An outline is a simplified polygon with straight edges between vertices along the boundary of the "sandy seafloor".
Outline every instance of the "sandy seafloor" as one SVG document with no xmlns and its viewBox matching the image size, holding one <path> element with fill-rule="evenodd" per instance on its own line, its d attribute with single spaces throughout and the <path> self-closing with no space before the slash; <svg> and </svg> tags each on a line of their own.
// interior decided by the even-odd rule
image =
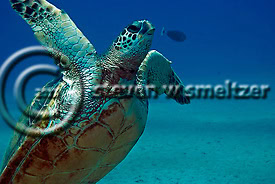
<svg viewBox="0 0 275 184">
<path fill-rule="evenodd" d="M 192 104 L 182 106 L 177 104 L 173 101 L 163 99 L 157 100 L 151 100 L 147 125 L 143 135 L 136 145 L 123 162 L 98 183 L 101 184 L 130 184 L 134 183 L 157 184 L 253 184 L 271 184 L 275 183 L 275 125 L 274 98 L 271 93 L 270 100 L 250 100 L 246 101 L 224 100 L 192 100 Z M 7 128 L 1 130 L 0 149 L 0 155 L 1 157 L 8 143 L 11 131 Z"/>
<path fill-rule="evenodd" d="M 134 183 L 179 184 L 206 184 L 210 183 L 219 184 L 271 184 L 275 183 L 275 132 L 274 111 L 268 110 L 262 109 L 256 106 L 257 102 L 242 102 L 238 105 L 231 102 L 208 102 L 200 104 L 201 101 L 195 101 L 189 106 L 180 106 L 176 104 L 155 103 L 151 104 L 150 113 L 146 130 L 134 149 L 125 160 L 99 183 L 104 184 L 122 183 L 129 184 Z M 221 104 L 219 107 L 215 103 Z"/>
</svg>

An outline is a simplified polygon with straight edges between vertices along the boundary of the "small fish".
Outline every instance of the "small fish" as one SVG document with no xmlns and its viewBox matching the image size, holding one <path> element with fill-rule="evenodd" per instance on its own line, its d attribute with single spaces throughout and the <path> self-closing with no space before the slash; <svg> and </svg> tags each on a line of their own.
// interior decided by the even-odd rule
<svg viewBox="0 0 275 184">
<path fill-rule="evenodd" d="M 165 34 L 171 39 L 178 42 L 182 42 L 186 40 L 186 36 L 183 32 L 174 30 L 168 31 L 165 30 L 165 28 L 163 28 L 161 34 L 163 36 Z"/>
</svg>

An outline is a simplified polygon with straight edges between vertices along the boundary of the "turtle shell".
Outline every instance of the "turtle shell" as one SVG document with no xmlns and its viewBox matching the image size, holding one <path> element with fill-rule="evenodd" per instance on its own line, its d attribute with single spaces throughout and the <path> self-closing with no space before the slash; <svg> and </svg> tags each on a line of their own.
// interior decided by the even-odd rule
<svg viewBox="0 0 275 184">
<path fill-rule="evenodd" d="M 105 99 L 101 105 L 96 108 L 89 110 L 89 113 L 79 112 L 72 126 L 56 135 L 45 136 L 36 138 L 15 133 L 3 163 L 3 170 L 0 179 L 0 183 L 41 184 L 58 184 L 95 183 L 108 173 L 126 157 L 144 131 L 148 112 L 148 103 L 135 97 L 130 98 L 119 98 Z M 40 96 L 45 94 L 40 93 L 33 101 L 31 107 L 41 108 L 41 101 L 37 100 Z M 63 82 L 57 83 L 49 83 L 48 86 L 54 87 L 55 92 Z M 28 124 L 30 118 L 23 118 L 20 123 Z M 42 102 L 49 105 L 52 101 Z"/>
</svg>

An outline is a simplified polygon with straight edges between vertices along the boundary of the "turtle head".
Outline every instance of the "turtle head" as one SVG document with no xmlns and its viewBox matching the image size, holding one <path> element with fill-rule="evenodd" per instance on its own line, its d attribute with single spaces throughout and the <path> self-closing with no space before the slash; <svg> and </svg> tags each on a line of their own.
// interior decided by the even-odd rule
<svg viewBox="0 0 275 184">
<path fill-rule="evenodd" d="M 144 59 L 149 51 L 152 43 L 153 36 L 155 29 L 153 25 L 147 20 L 140 21 L 134 21 L 131 25 L 126 26 L 111 46 L 109 54 L 112 55 L 111 59 L 114 65 L 118 68 L 117 71 L 120 77 L 130 79 L 134 77 L 141 63 Z"/>
<path fill-rule="evenodd" d="M 119 51 L 125 54 L 125 55 L 129 54 L 133 54 L 133 52 L 137 52 L 140 53 L 148 51 L 151 45 L 155 28 L 154 27 L 149 21 L 145 20 L 141 21 L 135 21 L 131 24 L 124 28 L 124 29 L 113 43 L 115 50 Z"/>
</svg>

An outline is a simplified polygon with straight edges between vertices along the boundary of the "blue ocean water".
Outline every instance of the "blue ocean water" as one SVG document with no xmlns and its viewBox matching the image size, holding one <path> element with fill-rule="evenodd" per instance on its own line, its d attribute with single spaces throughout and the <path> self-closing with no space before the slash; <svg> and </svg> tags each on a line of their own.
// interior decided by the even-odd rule
<svg viewBox="0 0 275 184">
<path fill-rule="evenodd" d="M 156 49 L 173 62 L 173 68 L 185 84 L 223 84 L 226 79 L 243 84 L 268 84 L 271 88 L 267 99 L 249 100 L 226 99 L 222 100 L 212 99 L 193 99 L 190 105 L 180 106 L 173 101 L 163 98 L 156 100 L 150 100 L 149 116 L 146 129 L 140 140 L 124 161 L 103 179 L 99 184 L 128 183 L 136 183 L 183 184 L 187 183 L 202 184 L 214 183 L 219 184 L 275 184 L 275 111 L 275 96 L 273 91 L 275 70 L 275 25 L 274 21 L 275 11 L 275 2 L 271 0 L 258 1 L 252 0 L 237 0 L 227 1 L 223 0 L 171 1 L 149 1 L 141 0 L 137 2 L 124 0 L 116 1 L 61 1 L 53 0 L 49 2 L 65 10 L 100 53 L 104 52 L 124 27 L 135 20 L 148 19 L 155 25 L 156 29 L 152 49 Z M 3 0 L 0 13 L 1 26 L 0 63 L 4 62 L 6 58 L 19 49 L 38 44 L 29 27 L 11 8 L 8 0 Z M 10 75 L 6 91 L 8 105 L 15 117 L 20 115 L 12 95 L 12 87 L 17 76 L 24 68 L 37 62 L 51 63 L 51 60 L 44 58 L 36 58 L 24 64 L 20 64 Z M 168 30 L 181 30 L 187 35 L 187 40 L 180 44 L 160 35 L 163 26 Z M 12 131 L 1 118 L 0 129 L 0 158 L 4 153 Z M 31 99 L 35 88 L 43 86 L 51 77 L 40 77 L 30 81 L 27 87 L 27 99 Z"/>
</svg>

